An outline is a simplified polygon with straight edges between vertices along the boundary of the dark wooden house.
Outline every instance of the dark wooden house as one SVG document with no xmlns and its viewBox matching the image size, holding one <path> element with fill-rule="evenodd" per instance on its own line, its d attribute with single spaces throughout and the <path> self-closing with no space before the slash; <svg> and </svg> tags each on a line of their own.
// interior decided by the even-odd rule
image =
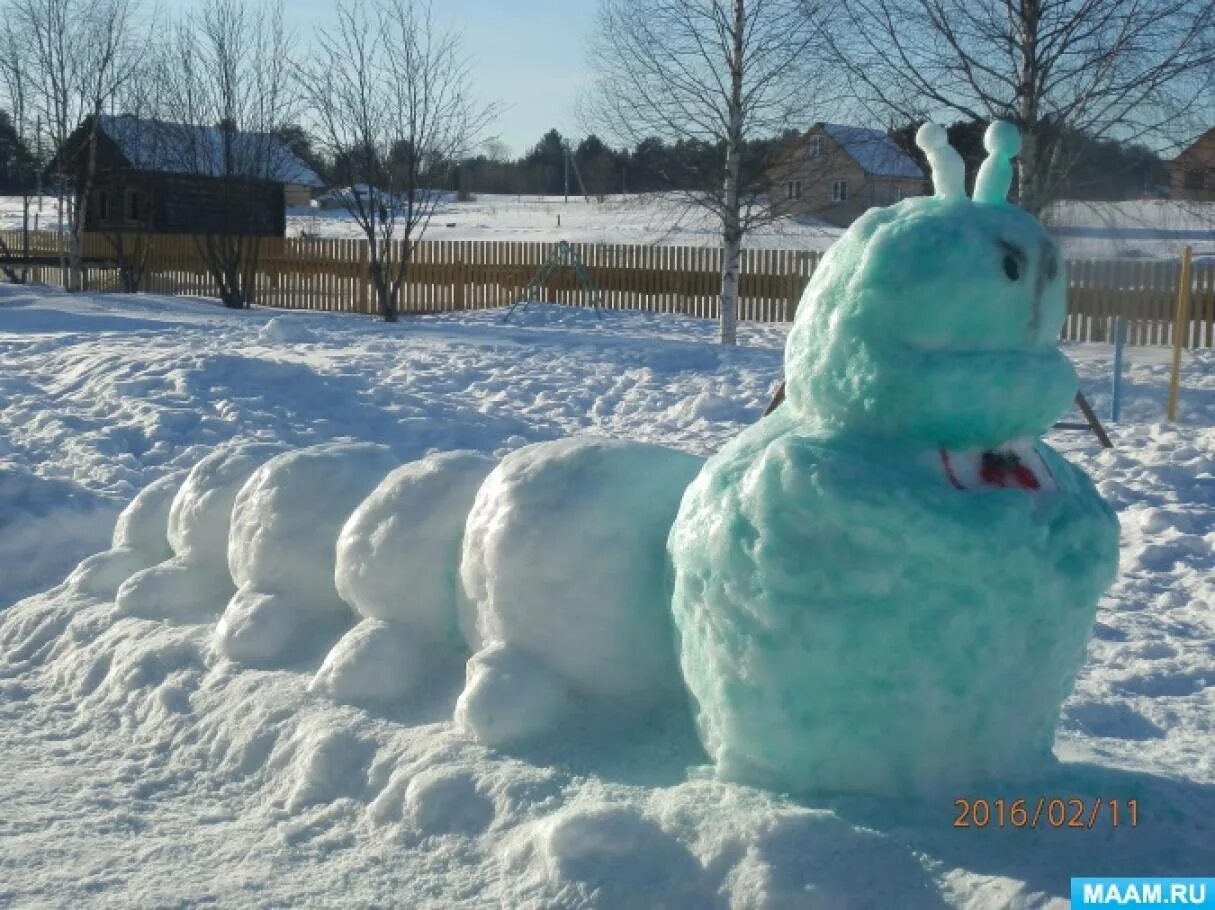
<svg viewBox="0 0 1215 910">
<path fill-rule="evenodd" d="M 1171 197 L 1177 200 L 1215 202 L 1215 126 L 1202 134 L 1169 164 Z"/>
<path fill-rule="evenodd" d="M 282 236 L 285 231 L 285 193 L 323 186 L 317 175 L 276 136 L 123 116 L 102 116 L 99 121 L 94 176 L 85 216 L 86 231 L 133 231 L 162 233 Z M 83 144 L 78 143 L 77 169 L 85 167 Z"/>
</svg>

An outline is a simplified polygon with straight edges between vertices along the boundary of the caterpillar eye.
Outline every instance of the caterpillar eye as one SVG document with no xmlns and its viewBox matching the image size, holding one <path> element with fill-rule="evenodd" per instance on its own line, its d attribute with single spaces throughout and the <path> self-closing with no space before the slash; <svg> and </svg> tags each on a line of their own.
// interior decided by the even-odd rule
<svg viewBox="0 0 1215 910">
<path fill-rule="evenodd" d="M 1003 266 L 1006 276 L 1013 281 L 1017 281 L 1020 276 L 1020 266 L 1016 259 L 1010 255 L 1006 255 L 1003 260 Z"/>
</svg>

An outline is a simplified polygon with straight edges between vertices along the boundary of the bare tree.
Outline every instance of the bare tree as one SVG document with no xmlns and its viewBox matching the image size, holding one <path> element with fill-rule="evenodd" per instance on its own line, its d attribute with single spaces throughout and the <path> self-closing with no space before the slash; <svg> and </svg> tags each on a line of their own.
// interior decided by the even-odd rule
<svg viewBox="0 0 1215 910">
<path fill-rule="evenodd" d="M 1177 127 L 1215 85 L 1215 4 L 1205 0 L 841 0 L 842 22 L 829 33 L 835 60 L 848 75 L 861 103 L 879 115 L 915 120 L 945 113 L 973 120 L 1008 119 L 1020 126 L 1023 141 L 1017 169 L 1019 203 L 1034 213 L 1042 212 L 1074 166 L 1077 144 L 1068 141 L 1078 130 L 1093 138 L 1146 141 L 1164 150 L 1188 129 Z"/>
<path fill-rule="evenodd" d="M 177 147 L 176 129 L 156 128 L 154 118 L 166 107 L 167 61 L 160 52 L 152 52 L 115 98 L 114 107 L 123 114 L 118 120 L 137 132 L 134 153 L 142 164 L 167 163 Z M 124 218 L 115 219 L 98 227 L 118 272 L 119 286 L 124 293 L 137 293 L 142 289 L 156 241 L 155 226 L 148 203 L 135 203 L 136 210 Z M 107 174 L 100 172 L 97 176 L 98 182 L 104 186 Z M 114 200 L 121 209 L 126 199 Z"/>
<path fill-rule="evenodd" d="M 28 51 L 28 93 L 55 151 L 54 161 L 61 216 L 66 213 L 69 233 L 65 284 L 71 290 L 83 290 L 84 274 L 82 259 L 83 234 L 95 166 L 99 116 L 133 73 L 148 35 L 140 16 L 139 0 L 10 0 L 8 12 L 15 37 Z"/>
<path fill-rule="evenodd" d="M 29 240 L 31 205 L 31 188 L 36 169 L 43 165 L 32 151 L 38 145 L 37 120 L 32 111 L 30 77 L 33 66 L 30 51 L 13 19 L 8 17 L 0 28 L 0 80 L 11 121 L 19 142 L 32 152 L 29 160 L 24 162 L 25 167 L 19 167 L 22 196 L 22 258 L 28 260 L 30 251 Z M 24 282 L 28 277 L 28 271 L 23 269 L 19 277 L 13 269 L 5 269 L 10 280 Z"/>
<path fill-rule="evenodd" d="M 282 2 L 269 2 L 255 7 L 237 0 L 208 0 L 196 11 L 186 15 L 176 24 L 164 73 L 164 115 L 171 121 L 158 126 L 170 138 L 173 158 L 169 169 L 218 181 L 219 219 L 195 239 L 225 307 L 247 307 L 254 301 L 261 240 L 249 223 L 248 196 L 254 184 L 277 180 L 288 150 L 277 134 L 280 128 L 294 120 L 298 104 L 287 73 L 293 42 L 285 25 Z"/>
<path fill-rule="evenodd" d="M 370 276 L 381 316 L 387 321 L 397 320 L 402 287 L 416 243 L 422 237 L 440 199 L 436 184 L 447 175 L 448 164 L 472 150 L 493 114 L 493 106 L 475 102 L 469 91 L 469 67 L 460 36 L 435 24 L 430 7 L 407 0 L 378 0 L 340 5 L 335 28 L 317 30 L 315 55 L 297 70 L 309 106 L 319 143 L 338 163 L 339 178 L 347 182 L 341 200 L 368 240 Z"/>
<path fill-rule="evenodd" d="M 821 36 L 816 12 L 806 13 L 808 0 L 602 0 L 591 54 L 598 70 L 596 83 L 584 109 L 587 120 L 632 147 L 650 137 L 705 144 L 718 151 L 718 168 L 702 188 L 681 191 L 687 204 L 710 213 L 720 222 L 723 253 L 720 334 L 722 344 L 735 345 L 742 237 L 773 212 L 757 194 L 767 162 L 757 160 L 749 169 L 743 155 L 748 141 L 774 136 L 792 124 L 804 125 Z"/>
</svg>

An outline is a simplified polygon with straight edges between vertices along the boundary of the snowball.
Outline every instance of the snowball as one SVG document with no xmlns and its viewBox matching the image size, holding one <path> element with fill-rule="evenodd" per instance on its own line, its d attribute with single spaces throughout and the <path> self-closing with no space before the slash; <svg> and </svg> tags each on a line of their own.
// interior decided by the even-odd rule
<svg viewBox="0 0 1215 910">
<path fill-rule="evenodd" d="M 586 438 L 542 443 L 509 454 L 489 476 L 478 493 L 465 530 L 461 575 L 470 606 L 461 616 L 461 626 L 471 645 L 500 640 L 518 648 L 556 673 L 575 693 L 631 704 L 658 703 L 682 695 L 672 634 L 664 543 L 682 493 L 702 463 L 695 456 L 649 444 Z"/>
<path fill-rule="evenodd" d="M 728 876 L 730 910 L 785 910 L 789 908 L 816 910 L 862 907 L 907 910 L 943 907 L 939 892 L 913 847 L 898 838 L 844 821 L 833 812 L 818 810 L 779 810 L 760 818 L 757 827 L 742 834 L 746 852 Z M 964 904 L 968 906 L 1008 906 L 1003 904 Z"/>
<path fill-rule="evenodd" d="M 273 345 L 316 342 L 315 335 L 311 327 L 306 324 L 306 317 L 301 318 L 299 314 L 275 316 L 264 324 L 257 332 L 257 339 L 261 344 Z"/>
<path fill-rule="evenodd" d="M 683 844 L 630 806 L 595 805 L 573 807 L 537 826 L 534 848 L 553 888 L 565 894 L 567 888 L 575 888 L 583 900 L 593 897 L 594 907 L 705 907 L 716 903 L 706 881 L 705 871 Z"/>
<path fill-rule="evenodd" d="M 188 562 L 226 570 L 229 532 L 233 506 L 239 491 L 255 470 L 280 451 L 280 446 L 253 444 L 221 448 L 204 457 L 192 468 L 173 501 L 169 514 L 168 538 L 174 552 Z"/>
<path fill-rule="evenodd" d="M 478 791 L 476 782 L 467 770 L 440 766 L 423 770 L 410 780 L 405 795 L 405 807 L 413 824 L 424 834 L 432 835 L 456 833 L 470 835 L 479 833 L 489 826 L 494 816 L 494 806 L 489 798 Z"/>
<path fill-rule="evenodd" d="M 81 562 L 68 579 L 68 584 L 82 592 L 105 598 L 113 597 L 121 584 L 135 573 L 171 557 L 172 553 L 167 537 L 168 516 L 171 503 L 185 476 L 185 472 L 174 472 L 155 481 L 143 489 L 118 517 L 114 530 L 111 549 L 94 555 Z"/>
<path fill-rule="evenodd" d="M 401 624 L 369 619 L 361 622 L 345 634 L 330 651 L 310 684 L 310 691 L 327 696 L 340 703 L 359 705 L 372 705 L 398 702 L 430 686 L 441 673 L 443 663 L 455 663 L 460 658 L 455 650 L 419 640 L 412 629 Z"/>
<path fill-rule="evenodd" d="M 344 730 L 327 729 L 322 722 L 302 730 L 294 744 L 297 750 L 288 779 L 289 790 L 286 800 L 286 809 L 290 812 L 297 812 L 309 806 L 331 802 L 338 798 L 361 795 L 366 785 L 366 768 L 374 752 L 372 744 Z"/>
<path fill-rule="evenodd" d="M 339 595 L 364 617 L 404 622 L 422 638 L 437 643 L 462 644 L 457 619 L 458 566 L 465 523 L 479 486 L 494 465 L 490 458 L 471 452 L 450 452 L 433 455 L 397 468 L 357 508 L 343 527 L 337 543 L 336 584 Z"/>
<path fill-rule="evenodd" d="M 565 718 L 573 714 L 575 707 L 562 681 L 543 665 L 518 649 L 500 642 L 492 642 L 472 656 L 466 667 L 466 684 L 456 703 L 454 718 L 457 725 L 486 745 L 495 746 L 520 743 L 533 739 L 554 728 Z"/>
<path fill-rule="evenodd" d="M 171 506 L 186 477 L 186 471 L 175 471 L 160 478 L 147 485 L 120 514 L 115 525 L 112 548 L 116 550 L 127 549 L 140 553 L 148 559 L 150 564 L 169 558 L 173 554 L 167 535 Z"/>
<path fill-rule="evenodd" d="M 178 556 L 159 564 L 136 572 L 118 586 L 115 601 L 119 614 L 186 623 L 210 622 L 219 614 L 235 588 L 226 572 L 216 571 L 214 567 L 188 563 Z"/>
<path fill-rule="evenodd" d="M 235 660 L 262 665 L 311 659 L 329 648 L 354 617 L 349 607 L 340 598 L 335 587 L 335 546 L 340 529 L 355 508 L 397 463 L 388 448 L 377 444 L 330 443 L 279 454 L 256 471 L 238 493 L 232 513 L 227 559 L 233 580 L 240 586 L 216 628 L 216 642 L 219 652 Z"/>
<path fill-rule="evenodd" d="M 710 460 L 686 496 L 670 538 L 676 577 L 673 605 L 685 678 L 698 704 L 702 739 L 723 776 L 794 791 L 931 792 L 979 782 L 1025 778 L 1049 758 L 1055 721 L 1081 664 L 1098 597 L 1113 575 L 1118 557 L 1116 521 L 1085 475 L 1039 443 L 1057 489 L 954 489 L 941 467 L 902 449 L 865 447 L 801 436 L 793 414 L 752 427 Z"/>
<path fill-rule="evenodd" d="M 242 486 L 259 466 L 281 450 L 277 446 L 261 444 L 227 446 L 213 451 L 193 466 L 173 498 L 167 515 L 167 539 L 176 555 L 161 563 L 133 574 L 117 589 L 116 604 L 121 614 L 188 622 L 210 621 L 218 614 L 235 589 L 227 564 L 227 548 L 230 522 L 234 501 Z"/>
</svg>

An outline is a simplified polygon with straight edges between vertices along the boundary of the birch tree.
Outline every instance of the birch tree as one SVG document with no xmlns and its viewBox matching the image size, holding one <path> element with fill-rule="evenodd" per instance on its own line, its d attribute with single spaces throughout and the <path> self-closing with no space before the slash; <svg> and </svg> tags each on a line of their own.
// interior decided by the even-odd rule
<svg viewBox="0 0 1215 910">
<path fill-rule="evenodd" d="M 99 117 L 139 64 L 140 52 L 145 49 L 149 32 L 137 0 L 11 0 L 7 11 L 14 34 L 25 50 L 29 65 L 27 93 L 55 151 L 54 164 L 62 226 L 65 217 L 69 236 L 65 284 L 69 290 L 83 290 L 84 275 L 82 260 L 83 233 L 95 169 Z"/>
<path fill-rule="evenodd" d="M 1017 189 L 1021 206 L 1039 214 L 1053 199 L 1076 162 L 1077 144 L 1067 141 L 1078 130 L 1091 138 L 1146 142 L 1166 152 L 1177 139 L 1194 134 L 1190 116 L 1215 87 L 1215 4 L 1204 0 L 841 0 L 841 25 L 828 33 L 834 60 L 847 75 L 860 103 L 878 116 L 920 121 L 931 116 L 961 117 L 971 120 L 1009 119 L 1019 125 L 1023 144 L 1017 163 Z"/>
<path fill-rule="evenodd" d="M 315 54 L 297 69 L 319 144 L 339 165 L 338 179 L 348 182 L 341 200 L 368 240 L 369 274 L 381 316 L 387 321 L 397 321 L 402 289 L 417 241 L 421 239 L 438 204 L 437 177 L 447 178 L 447 162 L 467 155 L 477 144 L 495 109 L 475 100 L 470 92 L 469 67 L 460 35 L 435 23 L 429 6 L 406 0 L 346 3 L 338 7 L 336 27 L 317 29 Z"/>
<path fill-rule="evenodd" d="M 720 340 L 725 345 L 735 345 L 742 240 L 749 229 L 772 215 L 766 200 L 757 195 L 767 162 L 743 163 L 747 142 L 776 135 L 793 124 L 802 129 L 812 120 L 809 105 L 821 40 L 819 12 L 808 0 L 602 0 L 590 52 L 598 75 L 585 107 L 586 119 L 624 144 L 634 146 L 649 138 L 707 144 L 718 151 L 717 174 L 702 187 L 678 192 L 692 208 L 709 212 L 720 225 L 722 252 Z"/>
<path fill-rule="evenodd" d="M 17 24 L 9 17 L 0 28 L 0 84 L 3 88 L 5 101 L 18 141 L 31 151 L 28 163 L 28 172 L 21 174 L 22 204 L 22 258 L 28 259 L 31 206 L 31 186 L 34 181 L 34 170 L 43 166 L 32 150 L 38 146 L 37 121 L 32 109 L 30 74 L 33 70 L 32 57 Z M 27 281 L 28 273 L 24 269 L 18 278 L 22 282 Z M 8 273 L 11 280 L 18 280 L 16 273 L 10 269 Z M 5 250 L 9 255 L 13 251 Z"/>
</svg>

